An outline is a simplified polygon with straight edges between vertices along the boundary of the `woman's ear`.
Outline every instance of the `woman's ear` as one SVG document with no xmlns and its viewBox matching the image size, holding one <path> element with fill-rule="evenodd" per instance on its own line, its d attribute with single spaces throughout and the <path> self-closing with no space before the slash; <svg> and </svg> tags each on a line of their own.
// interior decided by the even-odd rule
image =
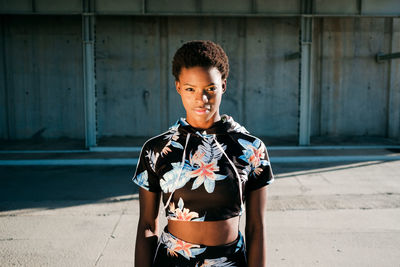
<svg viewBox="0 0 400 267">
<path fill-rule="evenodd" d="M 227 79 L 224 79 L 221 85 L 222 87 L 222 93 L 225 93 L 227 84 Z"/>
<path fill-rule="evenodd" d="M 176 90 L 178 93 L 179 95 L 180 93 L 180 85 L 179 81 L 175 80 L 175 84 Z"/>
</svg>

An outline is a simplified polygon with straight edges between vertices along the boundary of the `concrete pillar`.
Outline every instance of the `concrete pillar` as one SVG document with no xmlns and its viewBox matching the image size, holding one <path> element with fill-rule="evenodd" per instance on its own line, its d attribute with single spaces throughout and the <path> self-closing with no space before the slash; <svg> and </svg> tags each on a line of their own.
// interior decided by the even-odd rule
<svg viewBox="0 0 400 267">
<path fill-rule="evenodd" d="M 389 92 L 388 97 L 388 137 L 400 141 L 400 59 L 396 58 L 390 60 L 389 65 L 389 79 L 388 88 Z M 389 53 L 395 53 L 400 52 L 400 18 L 392 18 L 392 29 L 391 48 Z"/>
<path fill-rule="evenodd" d="M 312 17 L 306 15 L 312 13 L 312 1 L 308 0 L 304 0 L 302 3 L 302 10 L 300 36 L 301 55 L 300 66 L 300 80 L 299 89 L 300 93 L 299 122 L 299 145 L 310 145 L 311 118 L 311 104 L 313 81 L 312 72 L 313 68 L 312 59 L 312 41 L 313 21 Z"/>
<path fill-rule="evenodd" d="M 85 146 L 88 148 L 96 146 L 96 109 L 95 80 L 95 59 L 94 55 L 95 41 L 95 27 L 94 6 L 94 2 L 91 0 L 83 0 L 82 28 L 83 52 L 83 62 L 84 84 L 85 122 Z"/>
</svg>

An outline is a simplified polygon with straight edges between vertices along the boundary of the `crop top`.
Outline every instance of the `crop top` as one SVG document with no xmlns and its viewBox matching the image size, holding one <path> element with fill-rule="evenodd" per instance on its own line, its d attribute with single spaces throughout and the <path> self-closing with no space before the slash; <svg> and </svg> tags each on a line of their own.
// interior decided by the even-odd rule
<svg viewBox="0 0 400 267">
<path fill-rule="evenodd" d="M 185 221 L 209 221 L 224 220 L 241 214 L 244 209 L 244 202 L 249 192 L 272 183 L 274 179 L 267 150 L 263 142 L 258 138 L 253 136 L 230 116 L 223 114 L 220 120 L 216 122 L 208 129 L 199 129 L 191 126 L 185 118 L 181 118 L 166 132 L 147 140 L 142 147 L 135 173 L 132 178 L 133 182 L 145 189 L 152 192 L 162 193 L 162 199 L 166 213 L 167 219 Z"/>
</svg>

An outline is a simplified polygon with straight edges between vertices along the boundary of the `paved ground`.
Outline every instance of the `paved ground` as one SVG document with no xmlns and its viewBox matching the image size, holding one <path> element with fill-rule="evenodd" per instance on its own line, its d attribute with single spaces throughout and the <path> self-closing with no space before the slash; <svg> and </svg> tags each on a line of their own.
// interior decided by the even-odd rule
<svg viewBox="0 0 400 267">
<path fill-rule="evenodd" d="M 277 180 L 269 186 L 268 207 L 268 252 L 269 266 L 400 266 L 400 161 L 376 161 L 370 162 L 300 163 L 275 164 L 273 168 Z M 137 189 L 130 180 L 134 170 L 133 166 L 116 166 L 4 167 L 0 168 L 0 266 L 133 266 L 133 253 L 138 214 Z"/>
</svg>

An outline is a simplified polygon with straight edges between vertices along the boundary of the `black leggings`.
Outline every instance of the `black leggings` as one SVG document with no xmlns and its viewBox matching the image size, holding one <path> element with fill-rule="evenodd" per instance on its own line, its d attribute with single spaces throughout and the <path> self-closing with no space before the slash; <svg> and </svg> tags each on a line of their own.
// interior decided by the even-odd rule
<svg viewBox="0 0 400 267">
<path fill-rule="evenodd" d="M 162 233 L 158 242 L 156 252 L 152 266 L 157 267 L 167 267 L 171 266 L 176 267 L 191 266 L 195 267 L 220 266 L 226 266 L 247 267 L 247 260 L 244 239 L 240 231 L 236 240 L 228 244 L 217 246 L 209 246 L 193 244 L 182 240 L 169 233 L 166 226 Z"/>
</svg>

